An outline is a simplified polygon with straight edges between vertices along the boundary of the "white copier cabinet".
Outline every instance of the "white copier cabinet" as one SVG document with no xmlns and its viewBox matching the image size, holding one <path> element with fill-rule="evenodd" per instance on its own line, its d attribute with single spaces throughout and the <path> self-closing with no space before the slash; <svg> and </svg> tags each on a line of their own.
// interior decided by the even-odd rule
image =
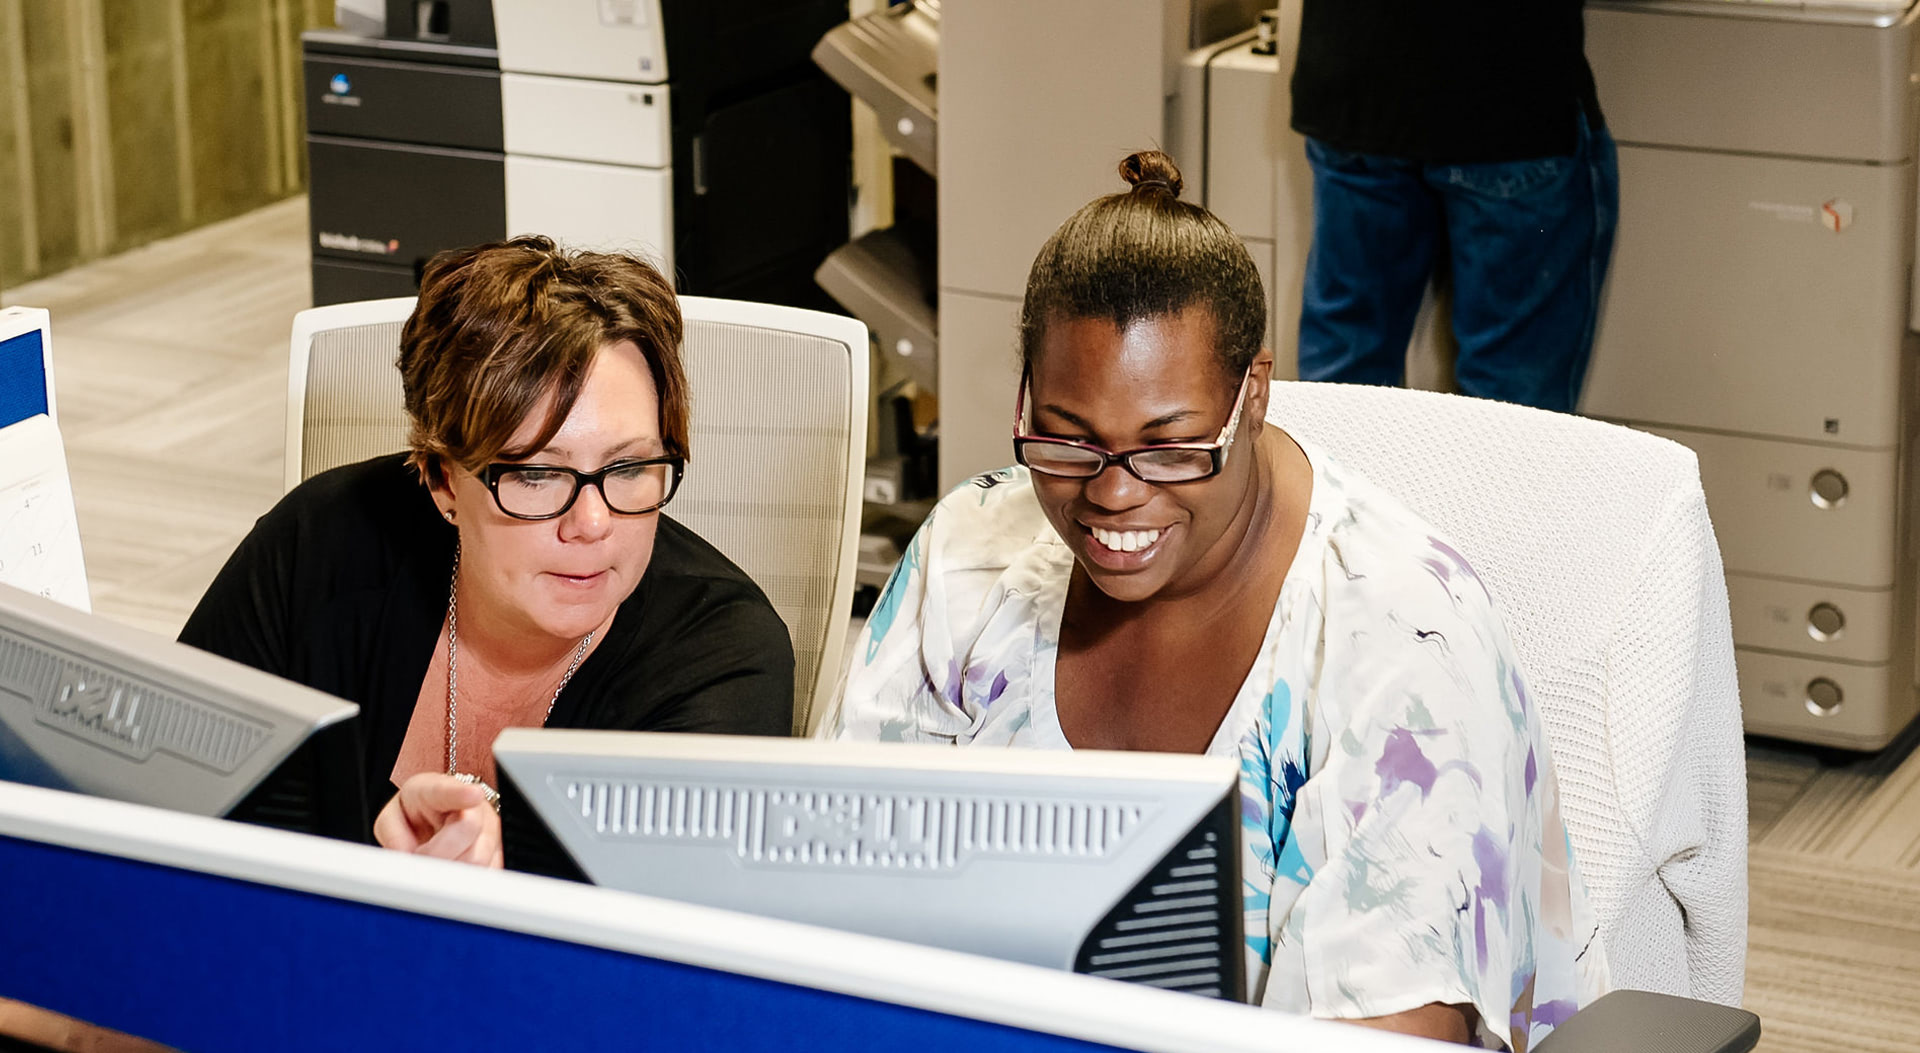
<svg viewBox="0 0 1920 1053">
<path fill-rule="evenodd" d="M 1908 0 L 1828 0 L 1823 4 L 1746 3 L 1741 0 L 1595 0 L 1587 10 L 1588 47 L 1606 117 L 1620 148 L 1620 228 L 1581 411 L 1668 436 L 1696 450 L 1727 573 L 1745 723 L 1751 732 L 1858 749 L 1882 747 L 1915 717 L 1915 556 L 1913 260 L 1915 245 L 1915 13 Z"/>
<path fill-rule="evenodd" d="M 506 158 L 506 214 L 510 233 L 539 232 L 584 249 L 637 251 L 656 258 L 670 274 L 673 266 L 673 182 L 666 49 L 658 0 L 612 4 L 543 4 L 496 0 L 493 7 L 500 40 L 502 113 Z"/>
</svg>

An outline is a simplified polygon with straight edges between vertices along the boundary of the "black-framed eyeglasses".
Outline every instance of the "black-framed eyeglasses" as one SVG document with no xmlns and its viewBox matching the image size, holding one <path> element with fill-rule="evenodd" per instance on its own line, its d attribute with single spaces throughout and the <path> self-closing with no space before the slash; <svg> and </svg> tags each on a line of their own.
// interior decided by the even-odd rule
<svg viewBox="0 0 1920 1053">
<path fill-rule="evenodd" d="M 667 456 L 616 461 L 594 472 L 584 472 L 566 466 L 499 462 L 485 466 L 478 476 L 490 490 L 500 510 L 510 517 L 526 520 L 546 520 L 563 515 L 575 504 L 582 486 L 594 485 L 611 511 L 627 516 L 654 512 L 671 500 L 683 478 L 685 459 L 680 456 Z"/>
<path fill-rule="evenodd" d="M 1250 366 L 1236 395 L 1233 410 L 1216 440 L 1210 443 L 1171 443 L 1153 444 L 1122 451 L 1111 451 L 1091 443 L 1026 434 L 1025 415 L 1028 378 L 1023 375 L 1017 397 L 1014 446 L 1016 460 L 1034 472 L 1062 478 L 1087 479 L 1097 477 L 1116 462 L 1141 481 L 1153 484 L 1195 482 L 1216 476 L 1224 467 L 1238 427 L 1251 376 Z"/>
</svg>

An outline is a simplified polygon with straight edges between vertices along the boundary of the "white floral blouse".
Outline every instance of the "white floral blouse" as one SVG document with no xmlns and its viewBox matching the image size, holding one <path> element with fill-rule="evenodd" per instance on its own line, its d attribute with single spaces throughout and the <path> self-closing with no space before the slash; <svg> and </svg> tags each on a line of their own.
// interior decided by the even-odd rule
<svg viewBox="0 0 1920 1053">
<path fill-rule="evenodd" d="M 1524 1051 L 1608 987 L 1605 953 L 1564 829 L 1543 726 L 1491 597 L 1462 555 L 1404 505 L 1303 444 L 1314 469 L 1308 521 L 1253 666 L 1206 752 L 1237 757 L 1241 772 L 1245 924 L 1251 1000 L 1275 1009 L 1336 1019 L 1383 1016 L 1431 1003 L 1470 1004 L 1478 1013 L 1478 1045 Z M 835 738 L 1066 749 L 1053 701 L 1058 636 L 1073 557 L 1044 517 L 1025 469 L 1011 467 L 980 476 L 944 497 L 897 566 L 856 647 L 853 666 L 822 733 Z"/>
</svg>

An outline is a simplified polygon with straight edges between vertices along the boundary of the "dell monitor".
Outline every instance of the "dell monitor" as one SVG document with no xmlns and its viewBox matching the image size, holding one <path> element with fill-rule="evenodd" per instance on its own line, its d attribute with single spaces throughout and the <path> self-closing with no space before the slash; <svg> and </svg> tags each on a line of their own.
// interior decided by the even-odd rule
<svg viewBox="0 0 1920 1053">
<path fill-rule="evenodd" d="M 87 614 L 13 587 L 0 585 L 0 779 L 356 841 L 369 840 L 356 705 L 188 646 Z"/>
<path fill-rule="evenodd" d="M 724 736 L 509 728 L 495 742 L 508 866 L 663 897 L 1235 1000 L 1246 998 L 1237 765 L 1226 758 L 1125 752 L 999 750 Z"/>
</svg>

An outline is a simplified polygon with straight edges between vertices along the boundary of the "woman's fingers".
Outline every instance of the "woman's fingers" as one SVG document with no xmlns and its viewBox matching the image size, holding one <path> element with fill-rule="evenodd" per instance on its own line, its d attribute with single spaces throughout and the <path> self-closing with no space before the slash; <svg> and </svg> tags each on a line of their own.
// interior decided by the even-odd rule
<svg viewBox="0 0 1920 1053">
<path fill-rule="evenodd" d="M 416 850 L 419 845 L 419 836 L 405 815 L 400 794 L 396 793 L 381 810 L 374 822 L 372 830 L 376 843 L 385 848 L 408 852 Z"/>
<path fill-rule="evenodd" d="M 427 842 L 414 851 L 419 854 L 487 867 L 501 867 L 503 858 L 499 816 L 485 804 L 459 812 Z"/>
<path fill-rule="evenodd" d="M 492 812 L 489 807 L 482 805 L 475 809 L 467 809 L 445 817 L 445 821 L 435 833 L 415 850 L 415 854 L 450 860 L 462 860 L 476 848 L 483 829 L 483 823 L 477 811 Z"/>
<path fill-rule="evenodd" d="M 498 816 L 486 802 L 481 787 L 440 773 L 419 773 L 407 779 L 375 820 L 373 835 L 382 847 L 440 858 L 497 867 L 501 851 Z"/>
<path fill-rule="evenodd" d="M 498 869 L 503 867 L 503 842 L 499 815 L 489 806 L 482 806 L 481 814 L 482 829 L 469 852 L 461 857 L 461 861 L 477 865 Z"/>
<path fill-rule="evenodd" d="M 485 794 L 478 785 L 445 774 L 426 772 L 409 777 L 400 789 L 399 795 L 410 820 L 418 827 L 424 824 L 433 829 L 439 828 L 448 816 L 485 803 Z"/>
</svg>

